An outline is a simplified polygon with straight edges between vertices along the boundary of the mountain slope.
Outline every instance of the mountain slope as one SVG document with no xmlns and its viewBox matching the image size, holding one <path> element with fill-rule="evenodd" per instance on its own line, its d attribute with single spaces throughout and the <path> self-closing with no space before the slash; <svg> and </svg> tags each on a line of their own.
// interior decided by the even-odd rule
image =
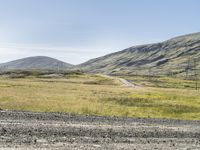
<svg viewBox="0 0 200 150">
<path fill-rule="evenodd" d="M 6 63 L 0 64 L 1 71 L 2 70 L 21 70 L 38 69 L 56 70 L 59 69 L 66 70 L 72 68 L 73 66 L 73 65 L 60 61 L 56 59 L 44 56 L 36 56 L 34 57 L 30 57 L 17 60 Z"/>
<path fill-rule="evenodd" d="M 90 60 L 78 66 L 84 71 L 94 73 L 117 74 L 148 74 L 150 69 L 154 74 L 164 74 L 175 73 L 177 74 L 182 73 L 187 69 L 184 69 L 188 66 L 194 66 L 194 59 L 197 64 L 197 68 L 200 68 L 200 32 L 192 34 L 181 36 L 159 43 L 143 45 L 135 46 L 126 49 L 121 51 Z"/>
</svg>

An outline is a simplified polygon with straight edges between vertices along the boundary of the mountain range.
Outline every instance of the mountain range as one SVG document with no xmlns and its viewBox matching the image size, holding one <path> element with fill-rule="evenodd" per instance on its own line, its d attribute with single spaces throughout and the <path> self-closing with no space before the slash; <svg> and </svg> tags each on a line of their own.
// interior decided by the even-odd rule
<svg viewBox="0 0 200 150">
<path fill-rule="evenodd" d="M 200 32 L 196 33 L 185 35 L 170 39 L 166 41 L 158 43 L 142 45 L 135 46 L 127 48 L 123 50 L 90 60 L 84 63 L 75 66 L 49 57 L 39 56 L 26 58 L 13 61 L 6 63 L 0 64 L 0 68 L 4 68 L 10 70 L 15 69 L 49 69 L 53 70 L 57 69 L 68 70 L 74 68 L 84 70 L 82 71 L 92 73 L 117 74 L 147 74 L 152 73 L 156 75 L 165 74 L 180 74 L 184 73 L 189 70 L 200 69 Z"/>
</svg>

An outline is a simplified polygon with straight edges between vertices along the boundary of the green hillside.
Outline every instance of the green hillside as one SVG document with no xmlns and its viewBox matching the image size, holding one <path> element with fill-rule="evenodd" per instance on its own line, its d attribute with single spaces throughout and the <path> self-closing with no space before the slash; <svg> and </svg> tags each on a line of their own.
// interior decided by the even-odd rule
<svg viewBox="0 0 200 150">
<path fill-rule="evenodd" d="M 164 75 L 187 75 L 185 74 L 191 75 L 195 74 L 194 69 L 200 69 L 200 33 L 195 33 L 178 37 L 159 43 L 143 45 L 135 46 L 128 48 L 124 50 L 91 60 L 80 65 L 79 68 L 87 72 L 95 73 L 116 74 L 127 74 L 125 75 L 133 74 L 137 74 L 141 75 L 141 74 Z"/>
</svg>

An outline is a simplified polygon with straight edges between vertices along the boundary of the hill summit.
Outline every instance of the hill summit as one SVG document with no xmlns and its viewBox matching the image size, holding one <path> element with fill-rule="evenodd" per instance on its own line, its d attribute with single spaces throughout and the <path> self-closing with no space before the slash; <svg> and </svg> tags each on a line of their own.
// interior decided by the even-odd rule
<svg viewBox="0 0 200 150">
<path fill-rule="evenodd" d="M 51 70 L 55 70 L 59 69 L 61 70 L 65 70 L 69 69 L 73 67 L 73 65 L 66 63 L 50 57 L 42 56 L 37 56 L 33 57 L 29 57 L 12 61 L 7 63 L 0 64 L 0 68 L 3 70 L 30 70 L 34 69 L 45 70 L 43 69 Z"/>
</svg>

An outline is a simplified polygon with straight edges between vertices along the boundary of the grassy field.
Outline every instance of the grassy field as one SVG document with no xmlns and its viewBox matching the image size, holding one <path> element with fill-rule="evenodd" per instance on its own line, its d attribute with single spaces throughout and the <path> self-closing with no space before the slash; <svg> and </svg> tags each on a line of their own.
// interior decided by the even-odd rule
<svg viewBox="0 0 200 150">
<path fill-rule="evenodd" d="M 145 76 L 134 75 L 132 76 L 118 76 L 136 84 L 146 87 L 150 87 L 165 88 L 171 88 L 188 89 L 196 89 L 196 81 L 193 79 L 187 80 L 183 78 L 179 77 L 175 77 L 159 76 L 149 76 L 151 77 Z M 198 81 L 198 88 L 200 88 L 200 81 Z"/>
<path fill-rule="evenodd" d="M 67 75 L 56 78 L 42 78 L 30 76 L 21 78 L 10 78 L 7 76 L 0 76 L 0 109 L 44 112 L 63 112 L 80 114 L 101 115 L 117 116 L 140 117 L 163 118 L 172 118 L 179 119 L 200 120 L 200 92 L 192 89 L 193 88 L 182 88 L 182 85 L 194 85 L 188 81 L 180 80 L 181 86 L 176 84 L 177 80 L 170 79 L 166 79 L 169 86 L 154 86 L 153 83 L 133 77 L 128 79 L 134 81 L 139 84 L 143 84 L 143 86 L 138 88 L 132 88 L 124 87 L 119 81 L 96 75 L 89 75 L 83 74 L 81 75 Z M 153 84 L 153 86 L 144 86 L 144 83 Z M 171 85 L 177 85 L 173 89 Z"/>
</svg>

